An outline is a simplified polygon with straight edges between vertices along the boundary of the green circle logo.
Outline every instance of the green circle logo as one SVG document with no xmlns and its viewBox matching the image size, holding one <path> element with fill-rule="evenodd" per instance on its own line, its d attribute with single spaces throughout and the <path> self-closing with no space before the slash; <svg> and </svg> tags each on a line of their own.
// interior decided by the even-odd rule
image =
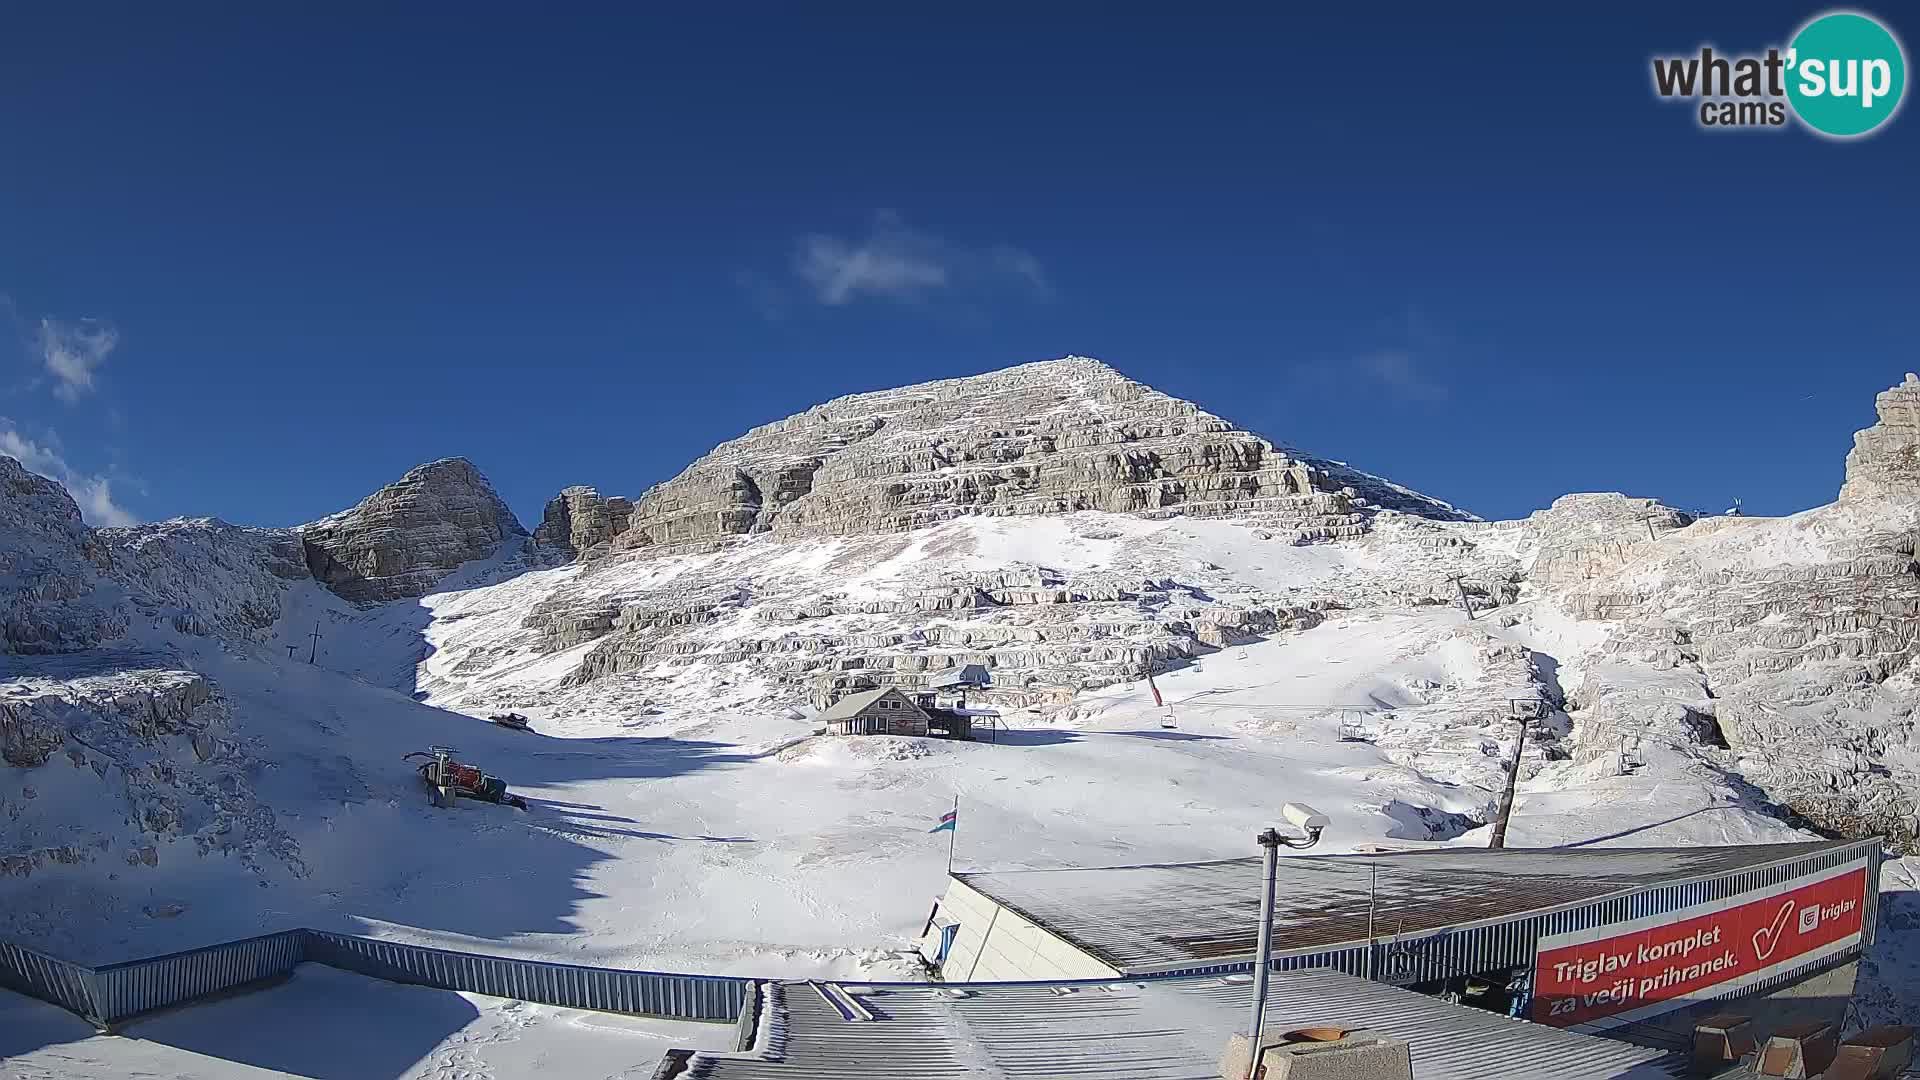
<svg viewBox="0 0 1920 1080">
<path fill-rule="evenodd" d="M 1905 56 L 1898 41 L 1880 22 L 1854 12 L 1835 12 L 1816 17 L 1798 32 L 1789 47 L 1787 96 L 1797 116 L 1816 132 L 1835 137 L 1855 137 L 1872 131 L 1889 119 L 1899 107 L 1905 87 Z"/>
</svg>

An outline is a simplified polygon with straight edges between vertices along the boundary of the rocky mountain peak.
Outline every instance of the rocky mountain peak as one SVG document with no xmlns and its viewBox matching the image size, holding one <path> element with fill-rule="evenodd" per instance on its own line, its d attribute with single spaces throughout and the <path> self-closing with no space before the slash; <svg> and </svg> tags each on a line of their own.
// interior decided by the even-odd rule
<svg viewBox="0 0 1920 1080">
<path fill-rule="evenodd" d="M 359 604 L 422 596 L 446 574 L 464 563 L 496 554 L 502 543 L 528 534 L 480 471 L 467 458 L 453 457 L 417 466 L 396 482 L 380 489 L 352 508 L 300 527 L 308 565 L 315 577 L 344 598 Z"/>
<path fill-rule="evenodd" d="M 111 591 L 103 588 L 103 573 L 113 566 L 108 546 L 83 521 L 77 504 L 59 483 L 28 471 L 13 457 L 0 456 L 0 653 L 53 653 L 89 648 L 118 635 L 126 626 L 125 614 L 115 608 Z"/>
<path fill-rule="evenodd" d="M 1903 382 L 1876 395 L 1877 423 L 1856 433 L 1853 447 L 1846 460 L 1845 480 L 1840 493 L 1841 500 L 1889 496 L 1920 496 L 1920 375 L 1908 372 Z"/>
<path fill-rule="evenodd" d="M 103 561 L 105 548 L 99 548 L 92 530 L 85 524 L 77 504 L 65 488 L 55 481 L 28 470 L 12 457 L 0 455 L 0 528 L 0 549 L 10 555 L 48 547 L 91 551 Z"/>
<path fill-rule="evenodd" d="M 962 516 L 1059 514 L 1082 510 L 1205 516 L 1272 510 L 1325 520 L 1349 514 L 1353 502 L 1446 520 L 1469 520 L 1472 515 L 1368 474 L 1271 443 L 1198 406 L 1136 382 L 1098 359 L 1070 356 L 980 374 L 840 397 L 731 439 L 626 507 L 601 507 L 573 488 L 550 503 L 540 539 L 578 552 L 709 545 L 749 534 L 838 535 L 897 532 Z"/>
</svg>

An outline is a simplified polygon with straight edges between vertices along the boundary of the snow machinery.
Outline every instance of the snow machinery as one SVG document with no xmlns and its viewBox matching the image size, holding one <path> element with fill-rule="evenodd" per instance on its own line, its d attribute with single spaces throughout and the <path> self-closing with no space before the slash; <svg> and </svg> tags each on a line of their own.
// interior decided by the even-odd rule
<svg viewBox="0 0 1920 1080">
<path fill-rule="evenodd" d="M 453 760 L 455 748 L 434 745 L 427 751 L 415 752 L 404 756 L 403 760 L 422 759 L 416 767 L 436 806 L 452 806 L 457 796 L 528 809 L 525 800 L 508 792 L 506 783 L 502 779 L 485 773 L 477 767 Z"/>
</svg>

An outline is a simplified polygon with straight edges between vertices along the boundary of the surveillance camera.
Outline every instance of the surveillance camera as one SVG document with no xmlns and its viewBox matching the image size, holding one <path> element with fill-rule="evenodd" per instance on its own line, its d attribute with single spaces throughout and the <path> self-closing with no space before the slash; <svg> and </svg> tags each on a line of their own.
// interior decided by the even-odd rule
<svg viewBox="0 0 1920 1080">
<path fill-rule="evenodd" d="M 1286 819 L 1294 826 L 1310 833 L 1315 833 L 1325 829 L 1331 824 L 1329 818 L 1309 805 L 1289 802 L 1283 806 L 1282 811 Z"/>
</svg>

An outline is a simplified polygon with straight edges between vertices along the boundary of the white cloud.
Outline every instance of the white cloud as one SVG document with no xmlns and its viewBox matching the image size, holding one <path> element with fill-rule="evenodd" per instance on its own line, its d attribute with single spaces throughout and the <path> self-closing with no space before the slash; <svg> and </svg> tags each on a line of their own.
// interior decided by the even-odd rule
<svg viewBox="0 0 1920 1080">
<path fill-rule="evenodd" d="M 54 394 L 63 400 L 73 402 L 93 389 L 94 373 L 118 344 L 118 332 L 111 326 L 93 319 L 70 322 L 42 317 L 39 335 L 39 346 L 46 369 L 55 379 Z"/>
<path fill-rule="evenodd" d="M 796 259 L 795 272 L 811 286 L 819 302 L 838 307 L 867 294 L 907 300 L 948 285 L 949 275 L 934 237 L 906 227 L 896 214 L 877 214 L 868 235 L 856 242 L 818 233 L 805 238 Z"/>
<path fill-rule="evenodd" d="M 1356 356 L 1352 366 L 1356 373 L 1384 388 L 1394 395 L 1410 401 L 1442 401 L 1449 395 L 1446 387 L 1423 372 L 1416 354 L 1406 349 L 1382 349 Z"/>
<path fill-rule="evenodd" d="M 867 296 L 914 303 L 936 292 L 962 286 L 987 284 L 994 279 L 1013 282 L 1039 298 L 1051 293 L 1039 261 L 1032 254 L 1007 246 L 983 252 L 953 247 L 937 235 L 908 226 L 897 213 L 877 212 L 865 234 L 854 239 L 818 233 L 804 237 L 794 260 L 794 273 L 806 284 L 818 302 L 828 306 L 842 306 Z"/>
<path fill-rule="evenodd" d="M 27 470 L 58 482 L 73 496 L 85 520 L 96 527 L 137 525 L 140 519 L 116 503 L 113 498 L 110 479 L 104 476 L 86 474 L 72 468 L 57 448 L 57 438 L 44 445 L 22 435 L 11 420 L 0 416 L 0 454 L 17 459 Z"/>
</svg>

